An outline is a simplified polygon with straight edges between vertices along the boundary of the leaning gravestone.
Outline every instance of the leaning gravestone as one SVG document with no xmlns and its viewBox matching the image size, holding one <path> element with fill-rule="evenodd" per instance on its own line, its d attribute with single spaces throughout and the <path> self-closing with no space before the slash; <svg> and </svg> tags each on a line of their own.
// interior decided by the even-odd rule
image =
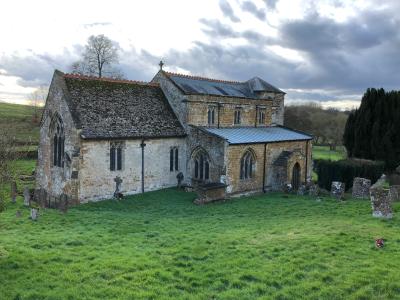
<svg viewBox="0 0 400 300">
<path fill-rule="evenodd" d="M 345 187 L 345 183 L 341 182 L 334 181 L 331 185 L 331 196 L 339 200 L 343 200 L 344 198 Z"/>
<path fill-rule="evenodd" d="M 24 206 L 28 206 L 30 205 L 31 195 L 29 188 L 30 187 L 25 186 L 24 189 L 23 196 L 24 194 Z"/>
<path fill-rule="evenodd" d="M 15 181 L 12 181 L 11 184 L 11 199 L 12 203 L 16 203 L 17 191 L 17 186 Z"/>
<path fill-rule="evenodd" d="M 357 177 L 355 177 L 353 182 L 352 195 L 353 198 L 369 198 L 369 192 L 371 185 L 371 180 L 363 178 Z"/>
<path fill-rule="evenodd" d="M 393 218 L 393 212 L 391 206 L 391 202 L 390 189 L 384 187 L 384 180 L 380 180 L 371 187 L 370 192 L 370 197 L 372 210 L 372 214 L 374 217 L 385 218 Z"/>
</svg>

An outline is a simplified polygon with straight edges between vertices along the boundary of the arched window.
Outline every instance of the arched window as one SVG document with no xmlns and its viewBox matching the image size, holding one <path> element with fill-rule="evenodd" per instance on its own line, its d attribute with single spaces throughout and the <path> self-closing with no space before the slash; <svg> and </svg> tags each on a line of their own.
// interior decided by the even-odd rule
<svg viewBox="0 0 400 300">
<path fill-rule="evenodd" d="M 202 150 L 200 150 L 200 151 L 196 153 L 193 159 L 194 163 L 194 178 L 200 180 L 209 180 L 210 162 L 208 156 L 206 152 Z"/>
<path fill-rule="evenodd" d="M 52 119 L 50 127 L 50 131 L 52 134 L 52 146 L 53 152 L 53 166 L 62 167 L 64 167 L 64 144 L 65 140 L 63 123 L 61 118 L 57 113 Z"/>
<path fill-rule="evenodd" d="M 175 170 L 176 171 L 180 170 L 179 169 L 179 155 L 178 148 L 176 147 L 174 147 L 170 149 L 170 170 L 171 172 Z"/>
<path fill-rule="evenodd" d="M 249 179 L 253 178 L 254 174 L 255 166 L 255 158 L 253 154 L 250 150 L 247 150 L 242 157 L 240 163 L 240 179 Z"/>
<path fill-rule="evenodd" d="M 215 107 L 211 106 L 208 109 L 208 125 L 214 125 L 215 123 Z"/>
</svg>

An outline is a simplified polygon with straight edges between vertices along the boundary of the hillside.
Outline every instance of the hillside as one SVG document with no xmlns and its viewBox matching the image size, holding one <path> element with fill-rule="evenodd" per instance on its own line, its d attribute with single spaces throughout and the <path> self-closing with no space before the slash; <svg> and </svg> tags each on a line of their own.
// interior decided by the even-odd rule
<svg viewBox="0 0 400 300">
<path fill-rule="evenodd" d="M 0 132 L 2 131 L 7 132 L 16 137 L 17 140 L 22 144 L 26 144 L 37 145 L 39 137 L 39 122 L 34 122 L 34 113 L 35 109 L 33 106 L 3 103 L 0 102 Z M 41 110 L 39 109 L 38 115 L 40 121 Z"/>
</svg>

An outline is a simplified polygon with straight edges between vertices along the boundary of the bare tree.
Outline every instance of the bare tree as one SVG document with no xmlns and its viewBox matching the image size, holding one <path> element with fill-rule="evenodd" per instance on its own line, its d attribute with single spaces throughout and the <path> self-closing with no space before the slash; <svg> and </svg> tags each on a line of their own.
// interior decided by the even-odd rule
<svg viewBox="0 0 400 300">
<path fill-rule="evenodd" d="M 102 34 L 100 35 L 89 37 L 81 60 L 74 63 L 71 67 L 73 73 L 78 74 L 98 77 L 123 78 L 123 72 L 114 66 L 119 63 L 118 47 L 115 43 Z"/>
<path fill-rule="evenodd" d="M 34 107 L 33 118 L 32 118 L 34 123 L 38 123 L 39 121 L 40 109 L 45 103 L 47 96 L 48 92 L 48 88 L 44 86 L 41 86 L 38 88 L 28 96 L 28 100 L 30 105 Z"/>
</svg>

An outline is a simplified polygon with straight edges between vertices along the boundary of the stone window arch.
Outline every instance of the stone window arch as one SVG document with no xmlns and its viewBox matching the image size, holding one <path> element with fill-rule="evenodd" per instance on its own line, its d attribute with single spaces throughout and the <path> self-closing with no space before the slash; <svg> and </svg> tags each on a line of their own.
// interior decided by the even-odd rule
<svg viewBox="0 0 400 300">
<path fill-rule="evenodd" d="M 213 106 L 209 106 L 208 109 L 208 115 L 207 113 L 208 119 L 208 125 L 214 125 L 215 123 L 215 107 Z"/>
<path fill-rule="evenodd" d="M 210 159 L 208 153 L 203 149 L 199 149 L 194 153 L 193 158 L 193 178 L 194 178 L 201 181 L 206 181 L 210 179 Z"/>
<path fill-rule="evenodd" d="M 240 161 L 240 179 L 244 180 L 245 179 L 250 179 L 254 177 L 255 168 L 256 160 L 254 153 L 251 149 L 247 149 L 249 150 L 246 150 L 242 157 Z"/>
<path fill-rule="evenodd" d="M 50 133 L 52 148 L 52 158 L 53 166 L 58 167 L 64 167 L 64 162 L 65 142 L 65 138 L 64 127 L 63 122 L 59 114 L 56 113 L 52 118 L 51 120 L 50 127 Z"/>
</svg>

